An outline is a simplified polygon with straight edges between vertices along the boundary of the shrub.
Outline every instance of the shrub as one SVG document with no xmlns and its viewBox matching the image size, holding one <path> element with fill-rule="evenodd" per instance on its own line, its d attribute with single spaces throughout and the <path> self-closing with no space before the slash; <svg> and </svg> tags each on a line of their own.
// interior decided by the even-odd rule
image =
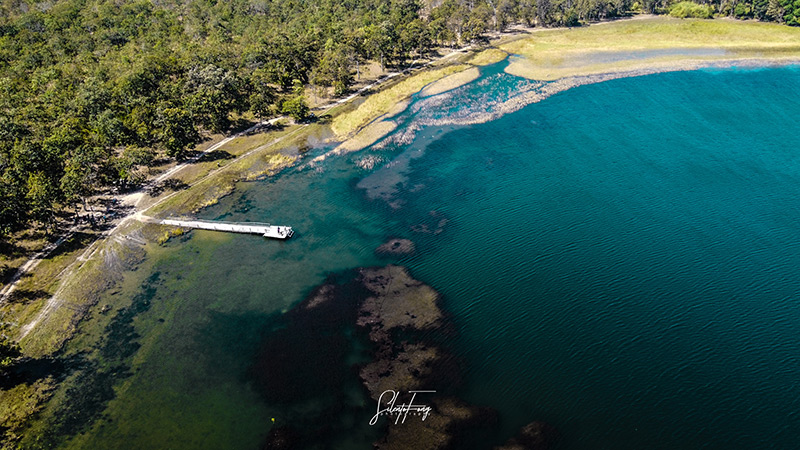
<svg viewBox="0 0 800 450">
<path fill-rule="evenodd" d="M 671 6 L 669 10 L 669 14 L 674 17 L 681 18 L 696 18 L 707 19 L 712 17 L 713 13 L 713 7 L 702 5 L 689 1 L 682 1 Z"/>
<path fill-rule="evenodd" d="M 180 236 L 186 233 L 186 230 L 179 228 L 173 228 L 173 229 L 166 231 L 158 238 L 157 243 L 162 246 L 166 245 L 166 244 L 171 238 Z"/>
</svg>

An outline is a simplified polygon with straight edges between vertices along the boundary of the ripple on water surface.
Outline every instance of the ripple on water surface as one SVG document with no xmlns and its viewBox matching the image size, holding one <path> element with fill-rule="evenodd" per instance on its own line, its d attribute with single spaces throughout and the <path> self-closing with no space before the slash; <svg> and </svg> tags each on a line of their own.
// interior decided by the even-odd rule
<svg viewBox="0 0 800 450">
<path fill-rule="evenodd" d="M 800 285 L 798 242 L 800 171 L 796 149 L 786 138 L 785 131 L 793 129 L 800 105 L 784 94 L 800 86 L 796 68 L 760 71 L 704 71 L 656 75 L 576 88 L 495 121 L 455 131 L 426 147 L 425 157 L 412 164 L 408 185 L 427 177 L 436 180 L 429 191 L 406 195 L 409 207 L 439 208 L 453 220 L 446 243 L 414 262 L 415 273 L 441 291 L 463 329 L 456 344 L 469 363 L 469 401 L 498 407 L 506 435 L 534 416 L 554 423 L 564 432 L 566 448 L 792 448 L 800 398 L 797 393 L 800 317 L 795 303 Z"/>
</svg>

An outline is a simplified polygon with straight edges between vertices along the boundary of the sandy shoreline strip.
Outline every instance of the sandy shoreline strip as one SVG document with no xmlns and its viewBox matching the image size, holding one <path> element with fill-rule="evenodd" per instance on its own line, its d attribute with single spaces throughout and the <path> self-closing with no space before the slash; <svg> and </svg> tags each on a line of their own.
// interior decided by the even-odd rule
<svg viewBox="0 0 800 450">
<path fill-rule="evenodd" d="M 617 69 L 604 72 L 566 76 L 551 81 L 531 80 L 530 84 L 506 99 L 473 99 L 482 106 L 493 104 L 489 110 L 483 109 L 471 111 L 466 107 L 463 114 L 431 119 L 421 119 L 415 124 L 409 124 L 410 129 L 404 135 L 387 138 L 400 145 L 409 144 L 421 127 L 454 125 L 461 126 L 485 123 L 517 111 L 531 104 L 540 102 L 549 97 L 576 87 L 623 78 L 629 78 L 670 72 L 717 69 L 721 70 L 736 69 L 786 67 L 800 64 L 800 57 L 782 58 L 773 57 L 759 58 L 744 57 L 738 58 L 687 58 L 674 57 L 667 59 L 645 59 L 625 60 L 616 65 Z M 387 114 L 363 128 L 354 136 L 344 141 L 333 150 L 314 159 L 313 162 L 319 162 L 333 155 L 340 155 L 361 150 L 380 142 L 394 131 L 398 125 L 395 121 L 387 119 L 407 109 L 409 102 L 407 97 L 391 108 L 393 114 Z M 419 91 L 420 98 L 428 99 L 440 95 L 447 97 L 451 91 L 458 87 L 464 86 L 479 79 L 479 69 L 474 67 L 464 71 L 456 73 L 432 83 Z M 505 70 L 508 74 L 528 79 L 524 70 L 519 70 L 520 65 L 511 60 Z M 435 85 L 441 82 L 441 88 Z"/>
<path fill-rule="evenodd" d="M 758 67 L 773 67 L 794 65 L 800 63 L 800 55 L 791 57 L 760 57 L 731 55 L 700 57 L 690 55 L 682 56 L 677 54 L 669 57 L 657 58 L 635 58 L 618 61 L 613 63 L 588 65 L 571 68 L 545 68 L 537 67 L 524 57 L 513 57 L 504 72 L 537 81 L 549 81 L 556 82 L 566 79 L 597 76 L 603 77 L 615 74 L 630 74 L 626 76 L 636 76 L 640 73 L 644 75 L 653 73 L 695 70 L 707 68 Z M 545 75 L 540 77 L 547 70 L 549 75 L 566 71 L 566 75 L 554 77 Z"/>
</svg>

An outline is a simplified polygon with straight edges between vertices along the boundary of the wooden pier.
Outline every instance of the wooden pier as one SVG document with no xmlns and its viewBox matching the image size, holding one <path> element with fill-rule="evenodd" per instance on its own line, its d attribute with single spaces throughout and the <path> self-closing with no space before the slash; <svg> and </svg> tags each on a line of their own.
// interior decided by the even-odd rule
<svg viewBox="0 0 800 450">
<path fill-rule="evenodd" d="M 285 239 L 290 238 L 293 234 L 293 228 L 286 226 L 274 226 L 267 223 L 253 222 L 234 222 L 214 221 L 197 219 L 187 220 L 170 218 L 157 221 L 161 224 L 187 228 L 249 234 L 257 234 L 265 237 L 277 239 Z"/>
</svg>

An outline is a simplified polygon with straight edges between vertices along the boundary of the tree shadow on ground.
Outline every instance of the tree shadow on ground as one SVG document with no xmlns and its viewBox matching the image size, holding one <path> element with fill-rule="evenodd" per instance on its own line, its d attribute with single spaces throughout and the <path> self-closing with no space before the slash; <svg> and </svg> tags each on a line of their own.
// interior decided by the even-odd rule
<svg viewBox="0 0 800 450">
<path fill-rule="evenodd" d="M 19 257 L 24 255 L 27 251 L 24 247 L 20 246 L 13 242 L 7 241 L 0 241 L 0 254 L 9 258 L 14 258 Z"/>
<path fill-rule="evenodd" d="M 21 384 L 32 384 L 38 381 L 52 376 L 57 381 L 61 381 L 74 370 L 85 365 L 85 357 L 82 355 L 74 355 L 66 358 L 55 358 L 51 357 L 35 358 L 22 358 L 13 365 L 6 374 L 0 376 L 0 390 L 7 390 Z"/>
<path fill-rule="evenodd" d="M 236 157 L 228 152 L 224 150 L 215 150 L 208 153 L 203 154 L 196 162 L 210 162 L 222 160 L 228 160 L 233 159 Z"/>
<path fill-rule="evenodd" d="M 227 131 L 231 133 L 238 133 L 244 131 L 253 126 L 257 124 L 255 122 L 241 118 L 239 119 L 232 121 Z"/>
<path fill-rule="evenodd" d="M 4 284 L 9 283 L 17 272 L 17 267 L 9 266 L 4 264 L 0 266 L 0 282 Z"/>
<path fill-rule="evenodd" d="M 332 121 L 332 116 L 329 114 L 324 114 L 320 116 L 315 116 L 315 123 L 321 124 L 323 125 L 330 124 Z"/>
<path fill-rule="evenodd" d="M 72 236 L 60 245 L 48 255 L 48 259 L 52 259 L 67 253 L 84 248 L 97 239 L 97 235 L 85 232 L 75 232 Z"/>
<path fill-rule="evenodd" d="M 162 194 L 165 190 L 176 191 L 182 190 L 187 188 L 190 186 L 181 180 L 175 179 L 168 179 L 148 188 L 147 193 L 152 197 L 156 197 Z"/>
<path fill-rule="evenodd" d="M 280 131 L 286 128 L 287 126 L 284 122 L 279 121 L 274 123 L 268 124 L 259 125 L 246 134 L 249 136 L 268 131 Z"/>
<path fill-rule="evenodd" d="M 158 157 L 153 160 L 149 165 L 150 170 L 152 170 L 157 167 L 162 166 L 163 166 L 172 162 L 172 159 L 168 157 L 164 156 L 160 157 Z"/>
<path fill-rule="evenodd" d="M 41 289 L 15 289 L 12 294 L 8 297 L 6 301 L 11 304 L 25 305 L 38 300 L 50 297 L 50 293 Z"/>
</svg>

